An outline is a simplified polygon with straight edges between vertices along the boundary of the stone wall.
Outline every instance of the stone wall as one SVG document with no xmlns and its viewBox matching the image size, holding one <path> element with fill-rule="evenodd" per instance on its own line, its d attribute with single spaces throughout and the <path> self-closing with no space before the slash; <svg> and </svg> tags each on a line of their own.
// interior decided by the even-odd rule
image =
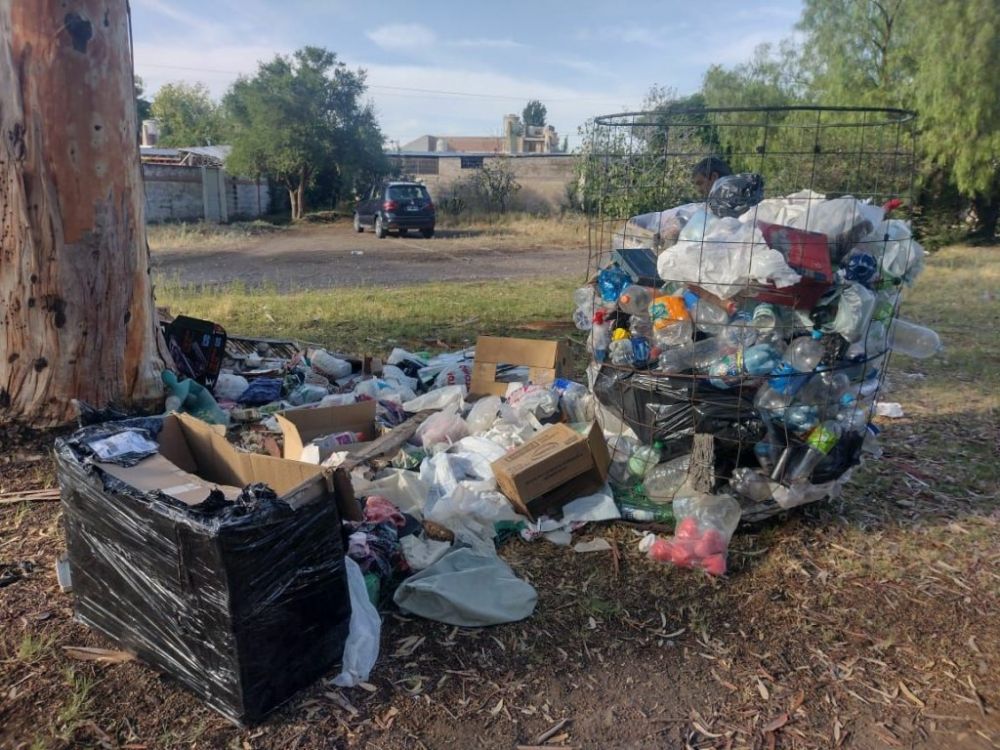
<svg viewBox="0 0 1000 750">
<path fill-rule="evenodd" d="M 205 202 L 201 167 L 195 167 L 153 164 L 142 164 L 146 198 L 146 219 L 149 224 L 167 221 L 204 221 Z M 226 207 L 229 220 L 248 219 L 269 213 L 270 208 L 270 190 L 266 180 L 257 181 L 236 177 L 225 174 Z"/>
</svg>

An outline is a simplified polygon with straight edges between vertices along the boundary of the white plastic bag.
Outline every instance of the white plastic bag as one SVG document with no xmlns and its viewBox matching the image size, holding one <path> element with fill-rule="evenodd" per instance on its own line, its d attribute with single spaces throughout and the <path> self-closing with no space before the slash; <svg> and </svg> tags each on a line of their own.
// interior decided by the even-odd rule
<svg viewBox="0 0 1000 750">
<path fill-rule="evenodd" d="M 451 445 L 469 435 L 469 428 L 463 419 L 459 416 L 457 405 L 452 404 L 443 410 L 427 418 L 416 430 L 415 437 L 420 444 L 426 449 L 440 444 Z"/>
<path fill-rule="evenodd" d="M 431 490 L 416 472 L 396 469 L 384 469 L 372 482 L 361 476 L 351 474 L 351 479 L 355 494 L 359 496 L 377 495 L 385 497 L 395 504 L 401 511 L 422 519 L 423 507 Z"/>
<path fill-rule="evenodd" d="M 499 396 L 487 396 L 475 402 L 465 419 L 471 434 L 475 435 L 483 433 L 490 429 L 495 422 L 502 403 Z"/>
<path fill-rule="evenodd" d="M 350 618 L 349 633 L 345 643 L 341 672 L 333 681 L 335 685 L 343 687 L 353 687 L 368 680 L 372 669 L 378 658 L 381 627 L 381 620 L 377 610 L 369 600 L 363 573 L 355 561 L 344 556 L 352 614 Z"/>
<path fill-rule="evenodd" d="M 880 263 L 880 267 L 883 274 L 902 279 L 907 284 L 912 285 L 924 268 L 924 249 L 912 236 L 909 225 L 904 221 L 892 219 L 878 224 L 870 234 L 864 238 L 858 246 L 865 252 L 872 254 Z"/>
<path fill-rule="evenodd" d="M 403 403 L 404 410 L 410 413 L 415 413 L 428 410 L 441 410 L 452 404 L 462 405 L 466 391 L 465 386 L 455 385 L 433 390 L 425 394 L 413 398 Z"/>
<path fill-rule="evenodd" d="M 352 372 L 352 368 L 350 363 L 334 356 L 321 348 L 312 352 L 310 362 L 313 369 L 331 380 L 338 380 L 349 376 Z"/>
<path fill-rule="evenodd" d="M 242 394 L 249 386 L 249 381 L 242 376 L 231 373 L 224 372 L 219 375 L 213 390 L 213 394 L 218 401 L 237 401 Z"/>
</svg>

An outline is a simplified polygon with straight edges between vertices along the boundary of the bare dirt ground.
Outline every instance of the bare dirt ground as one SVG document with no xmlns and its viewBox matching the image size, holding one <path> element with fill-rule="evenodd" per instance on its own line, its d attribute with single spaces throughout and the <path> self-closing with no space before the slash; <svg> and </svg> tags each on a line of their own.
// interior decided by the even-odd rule
<svg viewBox="0 0 1000 750">
<path fill-rule="evenodd" d="M 170 283 L 215 285 L 241 282 L 251 286 L 267 285 L 285 291 L 308 288 L 367 285 L 396 285 L 425 282 L 509 278 L 544 278 L 549 276 L 584 275 L 587 265 L 587 248 L 558 247 L 524 238 L 498 238 L 476 229 L 439 229 L 433 239 L 425 239 L 413 231 L 403 238 L 392 235 L 380 240 L 369 231 L 358 235 L 346 221 L 331 225 L 303 226 L 226 245 L 198 246 L 153 250 L 154 269 L 160 278 Z"/>
</svg>

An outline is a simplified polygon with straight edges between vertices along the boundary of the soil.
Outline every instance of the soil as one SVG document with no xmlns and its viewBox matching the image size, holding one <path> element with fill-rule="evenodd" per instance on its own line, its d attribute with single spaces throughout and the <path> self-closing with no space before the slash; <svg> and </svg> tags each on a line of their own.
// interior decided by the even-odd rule
<svg viewBox="0 0 1000 750">
<path fill-rule="evenodd" d="M 730 573 L 721 580 L 649 562 L 636 549 L 641 530 L 624 523 L 586 527 L 578 538 L 605 537 L 616 551 L 583 554 L 542 541 L 505 543 L 501 555 L 539 591 L 536 613 L 526 621 L 494 628 L 458 629 L 385 610 L 380 660 L 371 678 L 372 690 L 334 688 L 326 679 L 300 694 L 259 727 L 235 728 L 177 685 L 138 662 L 103 665 L 69 659 L 63 646 L 115 646 L 72 620 L 72 598 L 58 590 L 53 566 L 64 550 L 58 502 L 0 504 L 0 563 L 28 563 L 29 574 L 0 590 L 0 748 L 76 748 L 508 748 L 539 743 L 538 736 L 565 720 L 546 744 L 566 748 L 993 748 L 1000 742 L 999 515 L 996 502 L 970 488 L 969 497 L 945 497 L 886 477 L 925 477 L 903 450 L 864 470 L 842 500 L 798 510 L 738 533 L 730 552 Z M 0 494 L 54 485 L 50 434 L 22 433 L 5 437 Z M 921 432 L 942 426 L 899 420 L 885 426 L 885 445 L 918 445 Z"/>
<path fill-rule="evenodd" d="M 182 284 L 226 284 L 240 281 L 250 286 L 271 285 L 281 291 L 342 286 L 387 285 L 442 281 L 538 278 L 579 274 L 586 265 L 586 248 L 553 247 L 514 238 L 499 238 L 474 230 L 438 230 L 434 238 L 425 239 L 414 231 L 403 237 L 377 238 L 370 232 L 358 234 L 345 222 L 329 225 L 296 227 L 279 233 L 240 240 L 239 244 L 153 250 L 153 266 L 161 277 Z"/>
</svg>

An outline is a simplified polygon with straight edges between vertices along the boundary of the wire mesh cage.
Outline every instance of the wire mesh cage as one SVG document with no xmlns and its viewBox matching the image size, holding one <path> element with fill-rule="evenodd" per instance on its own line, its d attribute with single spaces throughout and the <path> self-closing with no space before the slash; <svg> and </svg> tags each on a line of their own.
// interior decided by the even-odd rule
<svg viewBox="0 0 1000 750">
<path fill-rule="evenodd" d="M 578 191 L 589 217 L 589 285 L 577 291 L 575 323 L 589 332 L 590 378 L 610 440 L 613 478 L 640 518 L 653 518 L 685 488 L 705 493 L 729 493 L 741 503 L 744 519 L 766 516 L 789 507 L 835 495 L 872 440 L 871 416 L 892 347 L 914 353 L 936 347 L 934 333 L 896 319 L 901 292 L 921 272 L 923 251 L 910 232 L 909 214 L 914 198 L 915 116 L 904 109 L 804 107 L 679 109 L 609 115 L 596 118 L 584 153 Z"/>
</svg>

